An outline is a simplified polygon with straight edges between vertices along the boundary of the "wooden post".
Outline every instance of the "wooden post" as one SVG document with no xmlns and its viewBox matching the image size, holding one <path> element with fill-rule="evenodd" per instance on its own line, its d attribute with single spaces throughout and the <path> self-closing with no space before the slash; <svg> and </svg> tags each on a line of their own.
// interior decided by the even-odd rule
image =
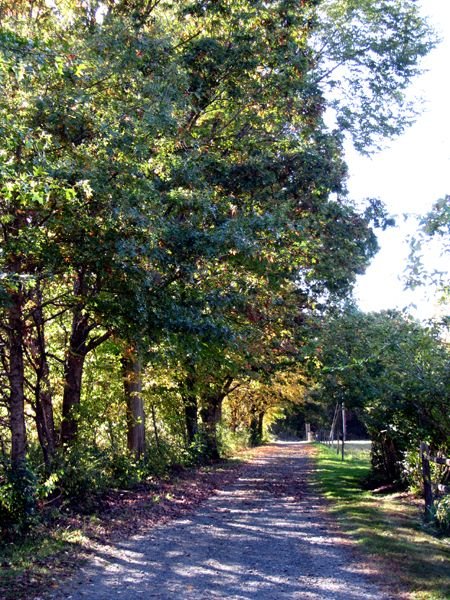
<svg viewBox="0 0 450 600">
<path fill-rule="evenodd" d="M 431 511 L 433 507 L 433 497 L 431 481 L 431 476 L 429 458 L 429 447 L 425 442 L 421 442 L 420 447 L 420 452 L 422 464 L 422 472 L 424 489 L 425 509 L 425 518 L 428 520 L 432 518 Z"/>
<path fill-rule="evenodd" d="M 330 445 L 334 448 L 335 431 L 336 424 L 337 420 L 338 410 L 338 404 L 337 402 L 335 409 L 331 428 L 330 433 Z"/>
<path fill-rule="evenodd" d="M 344 460 L 344 450 L 346 438 L 346 416 L 345 405 L 343 401 L 342 406 L 342 460 Z"/>
</svg>

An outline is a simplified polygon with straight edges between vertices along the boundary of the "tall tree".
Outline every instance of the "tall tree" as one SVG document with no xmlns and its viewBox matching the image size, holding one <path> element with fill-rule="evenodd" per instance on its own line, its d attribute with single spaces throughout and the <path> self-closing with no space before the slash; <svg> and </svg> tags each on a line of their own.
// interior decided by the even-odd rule
<svg viewBox="0 0 450 600">
<path fill-rule="evenodd" d="M 145 414 L 142 393 L 142 384 L 141 363 L 136 346 L 131 344 L 124 350 L 122 357 L 122 364 L 125 396 L 127 407 L 127 441 L 128 449 L 138 458 L 143 457 L 146 449 L 145 444 Z"/>
</svg>

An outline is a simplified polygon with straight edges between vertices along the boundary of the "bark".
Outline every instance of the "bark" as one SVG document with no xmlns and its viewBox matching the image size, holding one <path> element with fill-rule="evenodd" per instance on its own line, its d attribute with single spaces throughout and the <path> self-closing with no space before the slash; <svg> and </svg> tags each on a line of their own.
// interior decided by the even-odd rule
<svg viewBox="0 0 450 600">
<path fill-rule="evenodd" d="M 222 413 L 222 402 L 225 395 L 222 393 L 206 397 L 201 412 L 201 416 L 203 425 L 203 429 L 205 437 L 205 458 L 215 460 L 220 458 L 217 436 L 217 426 L 221 419 Z"/>
<path fill-rule="evenodd" d="M 374 475 L 379 482 L 383 484 L 398 484 L 401 480 L 401 467 L 400 469 L 401 460 L 400 453 L 396 447 L 394 442 L 387 432 L 377 432 L 371 432 L 372 443 L 371 458 L 372 470 Z"/>
<path fill-rule="evenodd" d="M 49 380 L 48 362 L 45 360 L 42 368 L 43 368 L 41 379 L 38 383 L 36 391 L 36 421 L 38 436 L 43 454 L 45 464 L 48 469 L 51 465 L 55 454 L 56 444 L 56 438 L 54 422 L 53 405 L 52 395 Z"/>
<path fill-rule="evenodd" d="M 264 439 L 263 438 L 263 432 L 264 416 L 265 414 L 262 410 L 258 415 L 258 435 L 260 440 Z"/>
<path fill-rule="evenodd" d="M 145 417 L 144 404 L 142 394 L 142 388 L 141 365 L 135 346 L 129 346 L 124 353 L 122 360 L 122 365 L 127 412 L 127 440 L 128 448 L 138 458 L 142 457 L 145 453 Z"/>
<path fill-rule="evenodd" d="M 261 443 L 263 436 L 263 428 L 264 412 L 260 411 L 254 411 L 250 423 L 250 441 L 251 445 L 255 446 Z"/>
<path fill-rule="evenodd" d="M 198 411 L 197 400 L 195 396 L 193 396 L 184 400 L 184 406 L 186 429 L 187 439 L 187 443 L 189 447 L 193 443 L 198 432 Z"/>
<path fill-rule="evenodd" d="M 11 442 L 11 457 L 12 465 L 15 470 L 19 470 L 24 465 L 26 458 L 27 440 L 24 409 L 25 402 L 24 385 L 24 359 L 23 355 L 24 329 L 23 316 L 22 312 L 23 306 L 23 294 L 20 290 L 10 295 L 11 304 L 8 310 L 8 321 L 9 369 L 8 376 L 10 388 L 9 414 L 10 418 Z"/>
<path fill-rule="evenodd" d="M 186 437 L 187 445 L 189 446 L 193 443 L 198 432 L 198 406 L 197 399 L 194 388 L 195 384 L 195 379 L 191 376 L 187 376 L 185 384 L 185 388 L 182 394 L 182 398 L 184 407 L 184 411 L 186 430 Z"/>
<path fill-rule="evenodd" d="M 56 443 L 56 436 L 54 423 L 53 396 L 50 381 L 50 371 L 47 356 L 45 343 L 44 320 L 42 308 L 42 294 L 38 285 L 34 295 L 35 297 L 36 307 L 33 312 L 33 318 L 35 326 L 35 332 L 27 341 L 34 364 L 36 375 L 35 398 L 36 423 L 39 440 L 43 454 L 46 467 L 50 468 L 55 453 Z"/>
<path fill-rule="evenodd" d="M 159 438 L 156 415 L 155 407 L 152 403 L 151 408 L 151 414 L 152 418 L 153 432 L 154 434 L 156 447 L 158 452 L 160 453 L 161 451 L 160 443 Z"/>
<path fill-rule="evenodd" d="M 9 421 L 11 436 L 11 457 L 12 467 L 16 472 L 20 472 L 26 461 L 27 439 L 25 416 L 25 394 L 24 345 L 25 325 L 23 311 L 25 303 L 25 297 L 22 285 L 17 276 L 16 287 L 11 292 L 9 298 L 10 303 L 7 309 L 9 361 L 8 365 L 9 397 Z M 4 233 L 5 238 L 10 237 L 15 239 L 26 224 L 23 214 L 16 213 L 10 226 Z M 6 270 L 12 274 L 19 275 L 22 271 L 23 266 L 20 257 L 13 252 L 7 260 Z"/>
<path fill-rule="evenodd" d="M 95 329 L 96 324 L 90 320 L 88 315 L 83 306 L 83 301 L 88 295 L 84 272 L 80 271 L 74 284 L 74 296 L 80 303 L 73 309 L 71 335 L 65 361 L 64 374 L 64 386 L 62 410 L 61 435 L 60 442 L 63 446 L 69 446 L 76 440 L 78 432 L 77 411 L 81 402 L 82 379 L 85 361 L 87 354 L 109 338 L 113 332 L 109 331 L 95 337 L 90 338 L 90 333 Z"/>
<path fill-rule="evenodd" d="M 217 436 L 217 426 L 220 422 L 222 417 L 222 406 L 224 398 L 233 390 L 232 386 L 233 378 L 227 375 L 220 389 L 213 394 L 205 397 L 203 401 L 203 405 L 201 411 L 201 416 L 203 427 L 203 431 L 205 439 L 205 458 L 215 460 L 220 458 Z"/>
<path fill-rule="evenodd" d="M 73 312 L 72 329 L 64 369 L 64 386 L 62 410 L 61 435 L 61 445 L 71 445 L 76 439 L 78 431 L 78 426 L 76 413 L 81 401 L 81 388 L 84 365 L 87 352 L 86 342 L 87 342 L 90 330 L 87 317 L 81 310 L 77 309 Z"/>
</svg>

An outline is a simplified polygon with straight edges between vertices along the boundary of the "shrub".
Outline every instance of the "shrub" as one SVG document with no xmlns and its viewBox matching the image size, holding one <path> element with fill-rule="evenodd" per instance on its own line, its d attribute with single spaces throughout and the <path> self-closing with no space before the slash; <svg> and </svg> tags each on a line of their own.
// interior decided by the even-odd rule
<svg viewBox="0 0 450 600">
<path fill-rule="evenodd" d="M 35 474 L 26 464 L 18 470 L 13 470 L 8 462 L 3 462 L 0 466 L 0 529 L 3 536 L 8 537 L 12 535 L 25 533 L 30 527 L 38 522 L 39 517 L 37 509 L 37 499 L 38 495 L 37 486 L 37 479 Z"/>
<path fill-rule="evenodd" d="M 443 497 L 435 502 L 435 517 L 437 526 L 443 531 L 450 532 L 450 495 L 448 495 Z"/>
<path fill-rule="evenodd" d="M 58 483 L 64 500 L 71 506 L 75 507 L 79 510 L 87 512 L 95 508 L 101 495 L 105 493 L 111 483 L 107 463 L 101 452 L 76 445 L 67 449 L 59 459 L 59 465 L 57 469 Z"/>
<path fill-rule="evenodd" d="M 131 453 L 124 454 L 114 453 L 109 460 L 108 470 L 111 478 L 110 485 L 113 486 L 123 488 L 131 487 L 135 485 L 141 480 L 143 475 L 142 461 L 137 460 Z"/>
<path fill-rule="evenodd" d="M 220 452 L 222 456 L 226 457 L 231 456 L 238 451 L 249 447 L 250 443 L 250 437 L 248 429 L 244 428 L 233 431 L 227 427 L 220 424 L 218 427 L 218 439 Z"/>
<path fill-rule="evenodd" d="M 419 451 L 415 450 L 406 451 L 402 464 L 403 470 L 403 477 L 407 484 L 410 491 L 419 496 L 423 494 L 423 484 L 421 460 Z"/>
</svg>

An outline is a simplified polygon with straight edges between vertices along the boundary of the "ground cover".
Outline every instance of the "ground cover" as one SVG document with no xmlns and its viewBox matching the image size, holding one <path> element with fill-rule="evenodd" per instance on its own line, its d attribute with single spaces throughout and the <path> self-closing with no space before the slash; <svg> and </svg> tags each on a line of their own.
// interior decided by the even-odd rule
<svg viewBox="0 0 450 600">
<path fill-rule="evenodd" d="M 417 600 L 441 600 L 450 598 L 450 539 L 438 536 L 431 528 L 424 525 L 421 518 L 422 504 L 406 493 L 380 494 L 363 490 L 361 486 L 370 469 L 369 451 L 363 447 L 348 448 L 344 463 L 334 449 L 318 444 L 316 456 L 316 483 L 324 495 L 330 502 L 328 509 L 340 523 L 344 530 L 354 538 L 370 560 L 381 563 L 383 571 L 396 593 L 401 594 L 405 591 L 407 597 Z"/>
</svg>

